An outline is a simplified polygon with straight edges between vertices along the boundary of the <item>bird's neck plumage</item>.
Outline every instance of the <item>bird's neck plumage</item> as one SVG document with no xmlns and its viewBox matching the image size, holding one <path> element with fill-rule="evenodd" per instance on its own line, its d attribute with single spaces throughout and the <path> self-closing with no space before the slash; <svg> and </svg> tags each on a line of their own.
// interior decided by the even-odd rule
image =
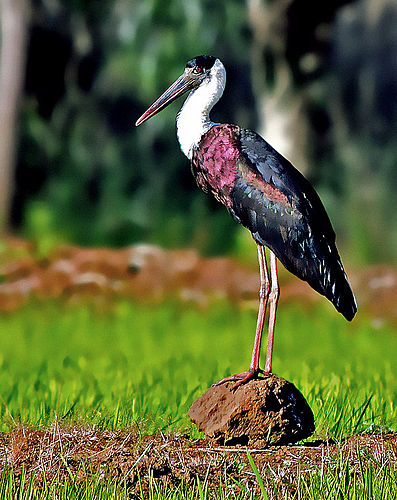
<svg viewBox="0 0 397 500">
<path fill-rule="evenodd" d="M 181 149 L 186 156 L 191 160 L 194 148 L 198 146 L 202 136 L 216 124 L 210 120 L 209 114 L 214 105 L 218 102 L 224 91 L 226 80 L 226 73 L 223 64 L 217 59 L 212 67 L 209 78 L 202 83 L 199 87 L 191 92 L 182 107 L 177 117 L 177 134 Z"/>
</svg>

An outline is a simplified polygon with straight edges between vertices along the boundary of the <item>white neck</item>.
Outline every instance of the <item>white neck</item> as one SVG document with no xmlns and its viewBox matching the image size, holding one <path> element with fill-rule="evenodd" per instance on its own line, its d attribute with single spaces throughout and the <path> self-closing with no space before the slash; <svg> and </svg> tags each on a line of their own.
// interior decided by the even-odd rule
<svg viewBox="0 0 397 500">
<path fill-rule="evenodd" d="M 203 135 L 215 124 L 209 119 L 209 114 L 214 105 L 218 102 L 224 91 L 226 80 L 226 74 L 224 66 L 219 59 L 216 59 L 208 77 L 199 86 L 189 94 L 180 111 L 177 117 L 177 134 L 181 149 L 186 156 L 191 160 L 194 147 L 197 147 Z"/>
</svg>

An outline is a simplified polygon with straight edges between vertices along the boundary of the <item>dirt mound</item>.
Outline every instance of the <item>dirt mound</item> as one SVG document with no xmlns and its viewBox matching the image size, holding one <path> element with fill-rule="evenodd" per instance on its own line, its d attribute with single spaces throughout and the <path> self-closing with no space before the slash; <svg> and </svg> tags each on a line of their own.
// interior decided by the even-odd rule
<svg viewBox="0 0 397 500">
<path fill-rule="evenodd" d="M 231 444 L 236 443 L 259 447 L 265 447 L 269 444 L 282 444 L 295 443 L 310 436 L 314 431 L 314 416 L 304 397 L 293 384 L 273 374 L 262 379 L 252 380 L 233 391 L 236 382 L 227 382 L 209 389 L 195 401 L 189 411 L 188 415 L 201 431 L 221 444 Z"/>
<path fill-rule="evenodd" d="M 201 482 L 206 478 L 210 490 L 216 489 L 227 481 L 235 493 L 241 492 L 235 480 L 254 490 L 259 487 L 247 459 L 247 448 L 243 446 L 227 447 L 215 447 L 206 441 L 193 442 L 182 436 L 156 435 L 141 437 L 134 431 L 99 431 L 94 428 L 75 427 L 63 429 L 55 423 L 50 430 L 31 430 L 22 428 L 0 436 L 0 470 L 9 465 L 13 467 L 14 477 L 18 478 L 23 469 L 26 482 L 33 476 L 35 484 L 40 485 L 44 480 L 48 485 L 54 480 L 58 482 L 74 479 L 76 483 L 83 481 L 92 474 L 100 473 L 103 478 L 110 477 L 121 483 L 125 480 L 130 490 L 139 494 L 140 488 L 147 489 L 152 477 L 159 484 L 172 487 L 183 481 L 193 486 L 199 477 Z M 265 485 L 273 491 L 275 486 L 280 496 L 293 495 L 296 490 L 297 478 L 303 474 L 327 474 L 328 470 L 335 470 L 339 462 L 352 475 L 361 473 L 368 462 L 372 466 L 374 475 L 388 465 L 396 467 L 397 447 L 397 435 L 367 435 L 352 437 L 339 444 L 321 443 L 312 443 L 306 446 L 274 446 L 264 449 L 248 449 L 263 477 Z"/>
</svg>

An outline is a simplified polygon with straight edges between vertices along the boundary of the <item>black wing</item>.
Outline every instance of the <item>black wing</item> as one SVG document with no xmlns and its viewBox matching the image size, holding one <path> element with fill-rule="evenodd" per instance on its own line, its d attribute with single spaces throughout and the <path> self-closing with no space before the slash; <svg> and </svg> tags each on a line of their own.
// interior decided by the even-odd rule
<svg viewBox="0 0 397 500">
<path fill-rule="evenodd" d="M 231 193 L 232 206 L 229 210 L 235 218 L 252 232 L 254 238 L 257 242 L 270 248 L 286 268 L 301 279 L 308 282 L 315 290 L 327 297 L 346 318 L 352 320 L 357 308 L 355 300 L 343 268 L 335 243 L 335 234 L 327 214 L 317 194 L 308 181 L 282 156 L 256 133 L 250 130 L 240 129 L 241 154 L 237 164 L 237 175 L 234 187 Z"/>
</svg>

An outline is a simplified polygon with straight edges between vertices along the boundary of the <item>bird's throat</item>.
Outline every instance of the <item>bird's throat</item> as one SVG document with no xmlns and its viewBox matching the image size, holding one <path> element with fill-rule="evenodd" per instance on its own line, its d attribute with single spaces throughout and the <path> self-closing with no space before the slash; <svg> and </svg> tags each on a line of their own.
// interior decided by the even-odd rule
<svg viewBox="0 0 397 500">
<path fill-rule="evenodd" d="M 193 149 L 197 147 L 202 137 L 211 127 L 215 125 L 209 118 L 209 113 L 205 110 L 200 102 L 193 93 L 187 98 L 187 99 L 177 117 L 177 134 L 182 152 L 190 159 L 192 158 Z"/>
</svg>

